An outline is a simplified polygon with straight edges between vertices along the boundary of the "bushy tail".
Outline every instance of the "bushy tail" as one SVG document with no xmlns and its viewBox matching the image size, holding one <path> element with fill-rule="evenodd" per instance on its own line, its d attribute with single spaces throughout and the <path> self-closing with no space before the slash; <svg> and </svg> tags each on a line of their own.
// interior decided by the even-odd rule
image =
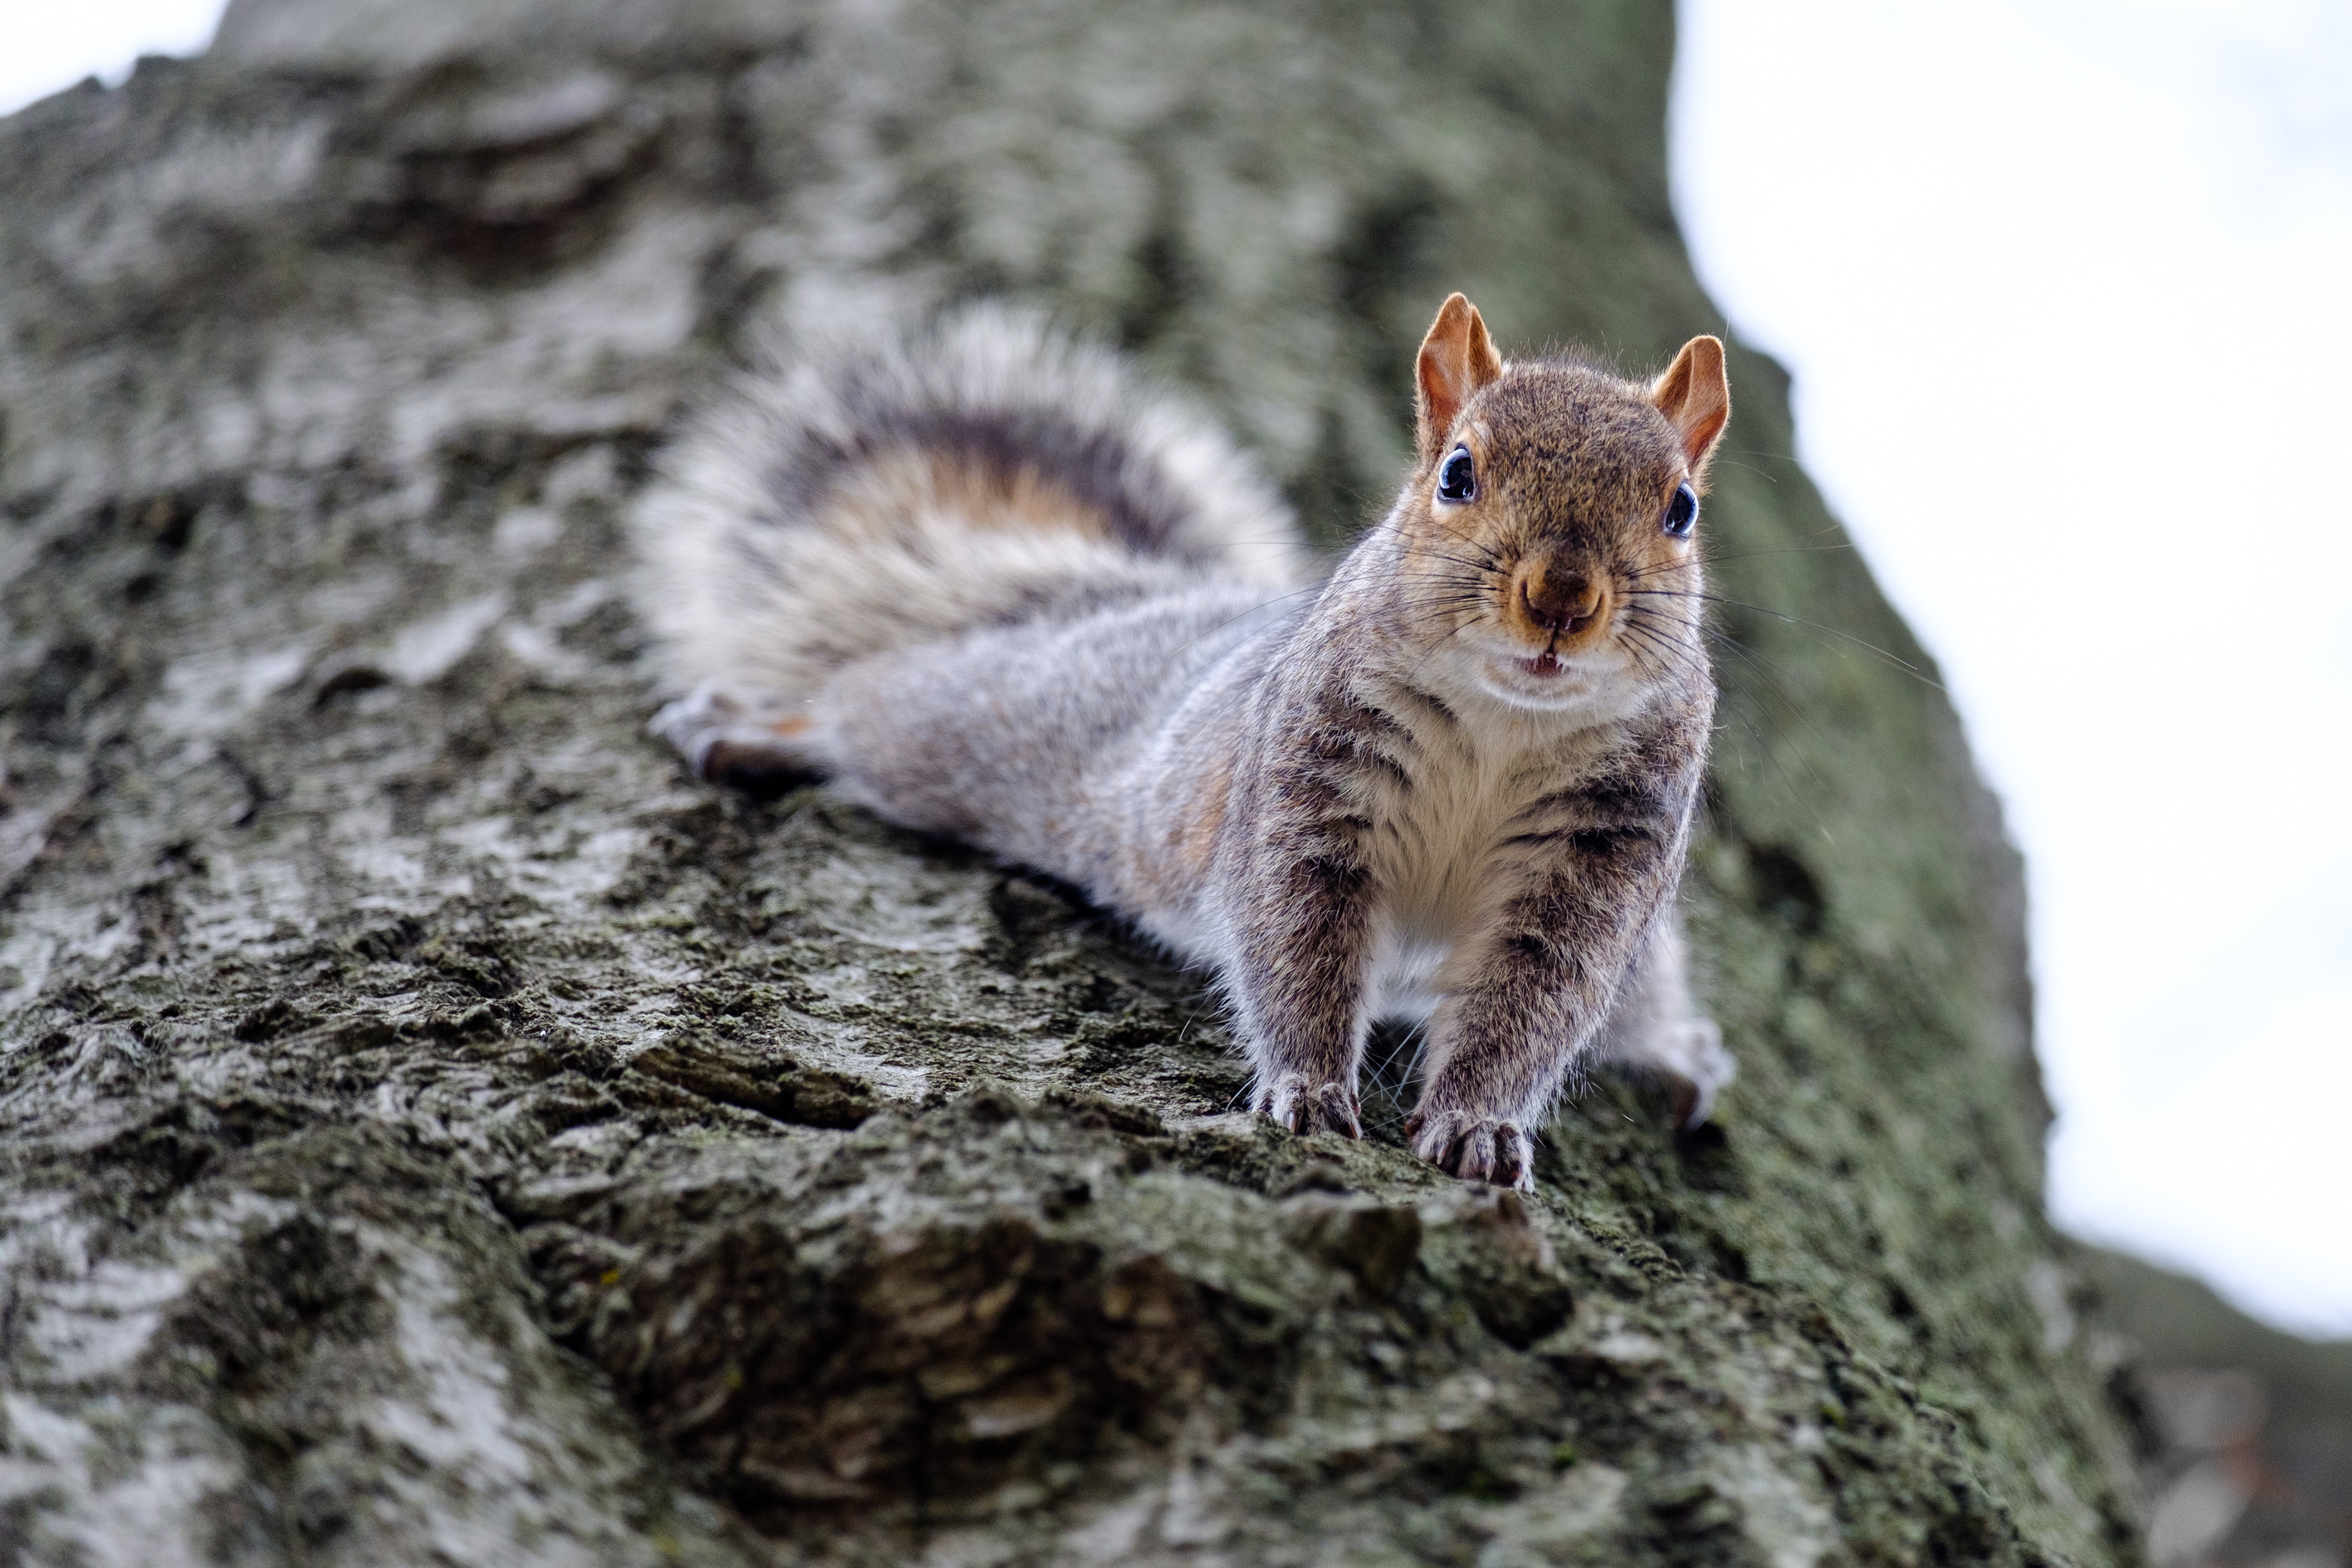
<svg viewBox="0 0 2352 1568">
<path fill-rule="evenodd" d="M 709 683 L 790 694 L 812 691 L 836 667 L 868 654 L 937 639 L 976 626 L 1107 600 L 1202 571 L 1280 588 L 1304 580 L 1307 557 L 1289 510 L 1265 475 L 1207 420 L 1142 382 L 1125 361 L 1002 307 L 974 307 L 888 336 L 778 343 L 769 363 L 702 415 L 673 452 L 635 518 L 640 607 L 663 644 L 667 675 L 681 688 Z"/>
</svg>

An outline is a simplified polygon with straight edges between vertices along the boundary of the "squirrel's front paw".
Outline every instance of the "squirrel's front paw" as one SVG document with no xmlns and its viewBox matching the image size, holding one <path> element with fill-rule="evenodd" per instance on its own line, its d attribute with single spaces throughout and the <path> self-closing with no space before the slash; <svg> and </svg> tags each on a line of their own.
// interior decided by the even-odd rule
<svg viewBox="0 0 2352 1568">
<path fill-rule="evenodd" d="M 799 741 L 812 727 L 809 718 L 783 698 L 735 692 L 707 683 L 687 697 L 667 703 L 648 724 L 651 732 L 673 744 L 686 758 L 698 776 L 709 782 L 759 791 L 793 782 L 818 771 L 804 744 Z"/>
<path fill-rule="evenodd" d="M 1288 1072 L 1260 1090 L 1255 1109 L 1293 1132 L 1306 1134 L 1328 1128 L 1353 1140 L 1363 1137 L 1359 1100 L 1346 1086 L 1333 1081 L 1312 1086 L 1303 1075 Z"/>
<path fill-rule="evenodd" d="M 1461 1111 L 1418 1110 L 1406 1120 L 1405 1131 L 1415 1154 L 1459 1178 L 1527 1191 L 1534 1189 L 1532 1140 L 1517 1121 Z"/>
</svg>

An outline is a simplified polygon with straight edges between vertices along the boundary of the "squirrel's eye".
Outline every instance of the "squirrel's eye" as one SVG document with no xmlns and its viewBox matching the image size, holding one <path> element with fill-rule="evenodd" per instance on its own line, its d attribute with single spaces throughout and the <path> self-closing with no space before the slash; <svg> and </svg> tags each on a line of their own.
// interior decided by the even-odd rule
<svg viewBox="0 0 2352 1568">
<path fill-rule="evenodd" d="M 1475 493 L 1475 477 L 1473 460 L 1466 448 L 1457 447 L 1445 460 L 1440 474 L 1437 493 L 1439 499 L 1450 502 L 1467 502 Z"/>
<path fill-rule="evenodd" d="M 1678 487 L 1667 508 L 1663 525 L 1664 533 L 1676 538 L 1688 537 L 1697 520 L 1700 506 L 1695 492 L 1687 483 Z"/>
</svg>

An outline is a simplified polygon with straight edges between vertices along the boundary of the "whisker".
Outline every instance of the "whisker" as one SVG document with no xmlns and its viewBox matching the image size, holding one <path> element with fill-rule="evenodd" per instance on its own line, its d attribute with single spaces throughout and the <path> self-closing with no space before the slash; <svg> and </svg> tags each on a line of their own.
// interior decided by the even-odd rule
<svg viewBox="0 0 2352 1568">
<path fill-rule="evenodd" d="M 1761 678 L 1766 690 L 1781 704 L 1790 718 L 1826 749 L 1833 744 L 1814 722 L 1805 705 L 1792 696 L 1781 679 L 1786 672 L 1727 633 L 1709 628 L 1708 638 L 1740 659 Z M 1801 753 L 1798 760 L 1811 787 L 1801 787 L 1800 781 L 1789 772 L 1781 751 L 1754 721 L 1742 716 L 1740 721 L 1759 751 L 1797 800 L 1811 801 L 1827 783 Z M 1748 694 L 1738 688 L 1728 688 L 1726 694 L 1744 698 Z M 1822 826 L 1817 811 L 1813 812 L 1816 826 Z"/>
<path fill-rule="evenodd" d="M 1428 519 L 1443 531 L 1487 558 L 1490 563 L 1500 559 L 1497 552 L 1482 541 L 1447 523 L 1442 519 L 1432 513 Z"/>
<path fill-rule="evenodd" d="M 1702 544 L 1691 558 L 1632 570 L 1622 574 L 1629 578 L 1638 580 L 1686 570 L 1694 565 L 1708 568 L 1723 563 L 1784 555 L 1851 552 L 1856 548 L 1850 540 L 1841 540 L 1829 543 L 1769 547 L 1725 553 L 1714 552 Z M 1806 537 L 1812 538 L 1836 530 L 1832 525 Z"/>
<path fill-rule="evenodd" d="M 1420 668 L 1438 649 L 1467 629 L 1472 623 L 1466 622 L 1433 641 L 1415 662 L 1403 679 L 1406 684 L 1410 684 L 1417 676 Z"/>
<path fill-rule="evenodd" d="M 1423 559 L 1442 561 L 1484 575 L 1498 576 L 1502 574 L 1501 568 L 1493 563 L 1481 563 L 1437 552 L 1425 552 Z"/>
<path fill-rule="evenodd" d="M 1692 650 L 1677 645 L 1653 628 L 1637 626 L 1626 626 L 1619 630 L 1630 653 L 1641 646 L 1649 648 L 1654 657 L 1687 675 L 1696 676 L 1705 673 L 1705 666 Z"/>
<path fill-rule="evenodd" d="M 1662 650 L 1694 669 L 1699 667 L 1700 652 L 1679 638 L 1655 626 L 1642 621 L 1630 619 L 1616 629 L 1621 637 L 1643 638 L 1658 647 Z"/>
<path fill-rule="evenodd" d="M 1778 668 L 1727 631 L 1706 625 L 1701 616 L 1676 615 L 1656 605 L 1634 603 L 1625 605 L 1628 620 L 1624 627 L 1629 652 L 1638 644 L 1661 656 L 1696 661 L 1696 652 L 1679 637 L 1667 639 L 1667 651 L 1660 647 L 1661 624 L 1674 626 L 1680 633 L 1693 633 L 1737 658 L 1758 673 L 1766 692 L 1781 704 L 1797 722 L 1825 746 L 1829 744 L 1803 704 L 1791 696 Z M 1790 771 L 1780 748 L 1756 718 L 1742 710 L 1752 698 L 1745 689 L 1736 684 L 1723 689 L 1731 701 L 1722 710 L 1746 732 L 1794 799 L 1810 802 L 1825 783 L 1801 755 L 1799 761 L 1812 787 L 1807 788 Z M 1706 599 L 1706 595 L 1642 592 L 1637 597 Z"/>
<path fill-rule="evenodd" d="M 1943 693 L 1947 689 L 1903 658 L 1842 629 L 1738 599 L 1695 591 L 1662 590 L 1627 590 L 1628 594 L 1649 597 L 1681 597 L 1742 609 L 1846 641 L 1908 675 L 1933 689 Z"/>
</svg>

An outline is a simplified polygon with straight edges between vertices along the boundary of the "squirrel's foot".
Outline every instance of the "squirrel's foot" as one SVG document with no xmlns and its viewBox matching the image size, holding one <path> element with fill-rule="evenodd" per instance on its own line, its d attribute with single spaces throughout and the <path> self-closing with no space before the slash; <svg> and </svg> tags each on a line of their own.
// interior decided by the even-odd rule
<svg viewBox="0 0 2352 1568">
<path fill-rule="evenodd" d="M 1359 1098 L 1342 1084 L 1332 1081 L 1312 1086 L 1301 1073 L 1286 1073 L 1259 1093 L 1257 1109 L 1291 1131 L 1304 1135 L 1327 1128 L 1351 1139 L 1363 1138 Z"/>
<path fill-rule="evenodd" d="M 814 724 L 799 706 L 783 698 L 741 693 L 708 684 L 664 706 L 648 724 L 649 731 L 675 746 L 704 781 L 755 791 L 775 790 L 821 772 L 804 740 Z"/>
<path fill-rule="evenodd" d="M 1720 1090 L 1736 1078 L 1737 1061 L 1723 1046 L 1720 1028 L 1710 1019 L 1687 1018 L 1663 1029 L 1647 1064 L 1654 1070 L 1671 1096 L 1673 1126 L 1683 1131 L 1700 1126 L 1709 1118 Z"/>
<path fill-rule="evenodd" d="M 1417 1110 L 1407 1120 L 1404 1128 L 1413 1153 L 1459 1178 L 1526 1191 L 1534 1189 L 1532 1139 L 1515 1120 L 1461 1111 Z"/>
</svg>

